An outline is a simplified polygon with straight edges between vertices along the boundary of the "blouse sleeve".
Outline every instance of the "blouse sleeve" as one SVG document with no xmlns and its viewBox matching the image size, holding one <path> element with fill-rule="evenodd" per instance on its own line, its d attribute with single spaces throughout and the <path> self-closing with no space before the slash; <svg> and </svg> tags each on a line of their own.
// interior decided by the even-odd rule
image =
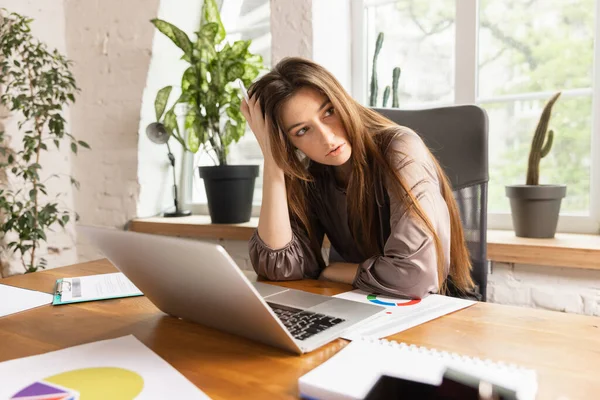
<svg viewBox="0 0 600 400">
<path fill-rule="evenodd" d="M 295 280 L 307 278 L 316 279 L 324 268 L 325 264 L 320 251 L 325 233 L 315 216 L 310 217 L 311 228 L 315 237 L 315 242 L 312 246 L 306 230 L 292 219 L 292 240 L 282 248 L 274 249 L 268 246 L 260 237 L 256 229 L 249 242 L 249 253 L 252 266 L 258 275 L 272 281 Z"/>
<path fill-rule="evenodd" d="M 394 296 L 413 298 L 420 298 L 439 291 L 436 247 L 433 237 L 418 217 L 408 212 L 393 190 L 389 189 L 394 182 L 387 182 L 390 201 L 390 235 L 384 247 L 384 255 L 371 257 L 360 264 L 353 285 L 361 289 Z M 415 197 L 431 223 L 441 241 L 444 255 L 444 280 L 449 271 L 450 243 L 450 220 L 448 208 L 442 195 L 435 165 L 424 143 L 414 132 L 408 131 L 392 142 L 392 158 L 401 176 Z"/>
</svg>

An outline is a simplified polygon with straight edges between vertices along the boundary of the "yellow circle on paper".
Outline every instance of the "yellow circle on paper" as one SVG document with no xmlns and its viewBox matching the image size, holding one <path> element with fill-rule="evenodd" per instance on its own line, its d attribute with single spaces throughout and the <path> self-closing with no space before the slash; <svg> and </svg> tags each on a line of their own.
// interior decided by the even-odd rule
<svg viewBox="0 0 600 400">
<path fill-rule="evenodd" d="M 144 384 L 143 378 L 138 374 L 126 369 L 111 367 L 99 367 L 74 370 L 62 373 L 43 379 L 43 381 L 61 386 L 78 392 L 80 396 L 78 400 L 132 400 L 140 394 L 143 388 Z"/>
</svg>

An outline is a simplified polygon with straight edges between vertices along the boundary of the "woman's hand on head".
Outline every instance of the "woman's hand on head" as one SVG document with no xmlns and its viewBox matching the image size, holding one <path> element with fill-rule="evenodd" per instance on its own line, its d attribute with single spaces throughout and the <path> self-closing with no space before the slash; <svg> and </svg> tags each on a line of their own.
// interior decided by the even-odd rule
<svg viewBox="0 0 600 400">
<path fill-rule="evenodd" d="M 264 157 L 270 156 L 271 154 L 269 139 L 270 121 L 268 117 L 263 117 L 263 115 L 259 100 L 256 95 L 251 97 L 247 103 L 243 98 L 240 109 L 247 121 L 258 142 Z"/>
</svg>

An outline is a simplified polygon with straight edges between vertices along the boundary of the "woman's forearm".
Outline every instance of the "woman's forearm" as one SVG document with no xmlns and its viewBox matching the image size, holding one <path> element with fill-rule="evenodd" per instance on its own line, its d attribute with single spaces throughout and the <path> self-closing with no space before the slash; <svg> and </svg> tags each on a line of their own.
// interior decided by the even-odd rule
<svg viewBox="0 0 600 400">
<path fill-rule="evenodd" d="M 356 275 L 359 265 L 357 264 L 339 262 L 335 262 L 329 264 L 323 271 L 321 274 L 320 279 L 351 284 L 352 284 Z"/>
<path fill-rule="evenodd" d="M 263 176 L 263 193 L 262 202 L 258 227 L 258 232 L 262 241 L 272 249 L 280 249 L 289 243 L 292 239 L 292 231 L 289 216 L 284 173 L 276 164 L 271 157 L 265 157 Z"/>
</svg>

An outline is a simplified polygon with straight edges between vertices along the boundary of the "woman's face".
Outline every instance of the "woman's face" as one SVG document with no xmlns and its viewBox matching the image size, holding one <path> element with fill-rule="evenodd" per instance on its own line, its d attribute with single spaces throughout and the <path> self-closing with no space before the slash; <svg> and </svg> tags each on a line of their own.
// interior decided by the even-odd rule
<svg viewBox="0 0 600 400">
<path fill-rule="evenodd" d="M 282 112 L 283 128 L 291 143 L 313 161 L 326 165 L 339 166 L 347 162 L 351 155 L 351 146 L 348 140 L 347 134 L 336 111 L 327 97 L 315 89 L 309 88 L 301 88 L 283 105 Z"/>
</svg>

